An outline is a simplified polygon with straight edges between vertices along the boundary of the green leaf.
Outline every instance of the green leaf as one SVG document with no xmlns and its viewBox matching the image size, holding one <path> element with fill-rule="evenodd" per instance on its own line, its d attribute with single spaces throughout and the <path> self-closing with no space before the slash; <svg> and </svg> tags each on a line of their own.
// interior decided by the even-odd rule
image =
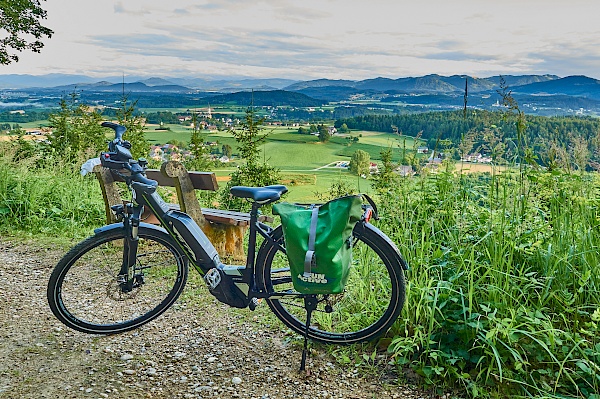
<svg viewBox="0 0 600 399">
<path fill-rule="evenodd" d="M 576 362 L 576 364 L 579 368 L 587 374 L 591 374 L 592 373 L 592 369 L 584 362 L 583 361 L 580 361 Z"/>
</svg>

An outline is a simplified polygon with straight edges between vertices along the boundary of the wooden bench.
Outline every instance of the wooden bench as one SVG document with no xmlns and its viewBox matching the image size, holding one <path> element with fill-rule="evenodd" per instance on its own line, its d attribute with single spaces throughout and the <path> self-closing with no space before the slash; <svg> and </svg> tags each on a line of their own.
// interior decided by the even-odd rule
<svg viewBox="0 0 600 399">
<path fill-rule="evenodd" d="M 194 190 L 205 190 L 216 191 L 218 187 L 215 174 L 211 172 L 205 172 L 187 171 L 182 163 L 174 161 L 169 161 L 162 164 L 161 170 L 150 169 L 146 171 L 147 177 L 157 181 L 160 186 L 175 187 L 179 204 L 170 204 L 171 208 L 180 210 L 191 216 L 206 234 L 222 258 L 232 257 L 238 260 L 246 259 L 243 246 L 244 236 L 250 221 L 250 215 L 246 213 L 225 210 L 206 208 L 201 208 Z M 93 170 L 99 180 L 105 204 L 107 223 L 116 223 L 116 218 L 110 207 L 123 202 L 116 182 L 123 182 L 122 178 L 97 164 Z M 158 220 L 151 212 L 147 211 L 142 216 L 145 222 L 159 224 Z M 265 216 L 261 216 L 261 220 L 271 220 Z"/>
</svg>

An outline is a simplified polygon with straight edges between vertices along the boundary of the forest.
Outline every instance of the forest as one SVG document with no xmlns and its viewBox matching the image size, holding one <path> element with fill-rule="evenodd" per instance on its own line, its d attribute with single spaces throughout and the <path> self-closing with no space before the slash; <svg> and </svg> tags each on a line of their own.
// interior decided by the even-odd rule
<svg viewBox="0 0 600 399">
<path fill-rule="evenodd" d="M 467 151 L 479 149 L 491 151 L 490 144 L 491 135 L 507 147 L 517 139 L 517 121 L 511 114 L 469 109 L 466 113 L 462 111 L 451 111 L 387 115 L 365 115 L 335 120 L 335 126 L 339 127 L 345 124 L 351 129 L 388 132 L 393 133 L 397 130 L 398 134 L 412 136 L 420 135 L 420 138 L 426 140 L 430 148 L 442 150 L 441 142 L 446 148 L 452 146 L 456 148 L 468 141 L 472 142 L 472 146 Z M 590 157 L 591 163 L 600 161 L 599 135 L 600 131 L 600 119 L 588 117 L 566 116 L 549 117 L 528 115 L 523 114 L 522 141 L 538 155 L 538 160 L 543 166 L 557 149 L 563 151 L 578 147 L 584 142 Z"/>
</svg>

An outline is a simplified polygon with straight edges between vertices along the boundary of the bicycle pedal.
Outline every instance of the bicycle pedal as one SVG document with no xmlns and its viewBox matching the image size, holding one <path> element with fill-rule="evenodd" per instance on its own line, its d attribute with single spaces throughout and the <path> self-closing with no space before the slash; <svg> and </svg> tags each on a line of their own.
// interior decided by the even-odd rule
<svg viewBox="0 0 600 399">
<path fill-rule="evenodd" d="M 262 302 L 262 298 L 259 298 L 253 297 L 248 305 L 248 306 L 250 310 L 254 311 L 258 305 Z"/>
<path fill-rule="evenodd" d="M 205 274 L 204 278 L 205 282 L 209 288 L 211 290 L 212 290 L 216 289 L 221 282 L 222 278 L 220 273 L 219 272 L 216 268 L 212 268 Z"/>
</svg>

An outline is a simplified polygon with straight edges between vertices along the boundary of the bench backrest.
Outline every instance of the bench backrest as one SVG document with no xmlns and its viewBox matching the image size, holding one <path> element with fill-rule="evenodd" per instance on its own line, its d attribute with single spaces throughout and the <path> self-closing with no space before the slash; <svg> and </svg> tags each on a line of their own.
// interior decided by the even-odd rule
<svg viewBox="0 0 600 399">
<path fill-rule="evenodd" d="M 169 161 L 162 164 L 160 171 L 156 170 L 147 170 L 146 174 L 148 178 L 155 180 L 162 186 L 168 186 L 176 188 L 179 205 L 181 210 L 189 214 L 202 227 L 206 222 L 195 194 L 194 189 L 216 191 L 218 187 L 215 174 L 211 172 L 188 172 L 180 162 L 173 161 Z M 94 171 L 100 183 L 105 203 L 107 219 L 107 223 L 113 223 L 116 219 L 110 208 L 112 205 L 121 204 L 122 200 L 115 182 L 124 181 L 121 177 L 104 168 L 100 165 L 95 165 Z"/>
<path fill-rule="evenodd" d="M 218 190 L 218 185 L 216 179 L 215 174 L 211 172 L 204 172 L 188 171 L 187 173 L 194 189 L 215 191 Z M 176 187 L 175 179 L 164 174 L 159 169 L 146 169 L 146 175 L 149 179 L 156 180 L 160 186 Z M 124 179 L 115 174 L 112 174 L 114 182 L 124 182 Z"/>
</svg>

